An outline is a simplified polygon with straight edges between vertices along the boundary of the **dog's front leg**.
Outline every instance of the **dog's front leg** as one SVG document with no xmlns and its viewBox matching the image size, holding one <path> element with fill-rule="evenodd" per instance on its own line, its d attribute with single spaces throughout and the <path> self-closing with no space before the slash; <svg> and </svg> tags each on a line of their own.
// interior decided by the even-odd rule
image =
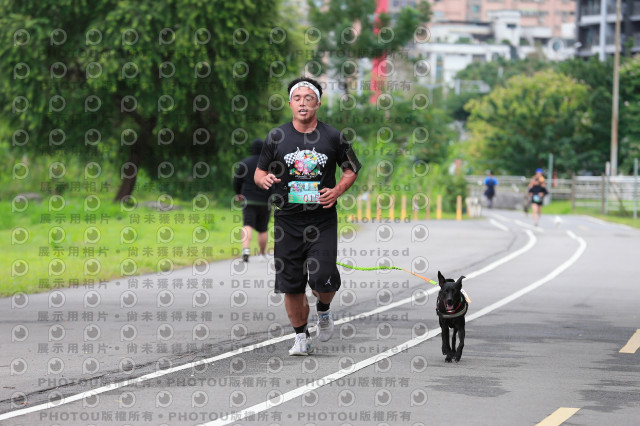
<svg viewBox="0 0 640 426">
<path fill-rule="evenodd" d="M 458 330 L 456 327 L 453 327 L 452 331 L 451 340 L 451 357 L 453 357 L 456 352 L 456 338 Z"/>
<path fill-rule="evenodd" d="M 440 322 L 442 339 L 442 353 L 446 356 L 445 361 L 448 362 L 452 362 L 453 352 L 450 346 L 449 337 L 449 329 L 448 325 L 441 320 Z"/>
<path fill-rule="evenodd" d="M 465 333 L 465 328 L 463 324 L 462 328 L 461 326 L 458 331 L 459 335 L 460 342 L 456 351 L 455 359 L 456 363 L 460 361 L 464 345 Z M 454 340 L 455 338 L 455 332 L 454 330 Z"/>
</svg>

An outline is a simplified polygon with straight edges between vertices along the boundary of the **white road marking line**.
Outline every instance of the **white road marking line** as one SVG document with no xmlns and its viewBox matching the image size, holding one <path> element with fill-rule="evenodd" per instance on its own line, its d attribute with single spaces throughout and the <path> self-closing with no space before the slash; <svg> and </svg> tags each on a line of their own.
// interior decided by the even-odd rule
<svg viewBox="0 0 640 426">
<path fill-rule="evenodd" d="M 5 413 L 0 415 L 0 420 L 4 420 L 15 417 L 51 408 L 55 408 L 73 402 L 128 386 L 133 385 L 204 364 L 208 364 L 259 348 L 271 345 L 294 337 L 294 333 L 288 335 L 270 339 L 270 340 L 247 346 L 209 358 L 158 371 L 134 378 L 115 383 L 110 384 L 77 394 L 64 397 L 58 401 L 46 403 L 27 408 Z"/>
<path fill-rule="evenodd" d="M 495 213 L 493 213 L 489 215 L 493 217 L 494 217 L 503 221 L 510 221 L 510 219 L 502 215 Z"/>
<path fill-rule="evenodd" d="M 587 244 L 582 238 L 578 237 L 571 231 L 567 231 L 569 237 L 578 241 L 579 246 L 576 252 L 566 261 L 546 276 L 524 288 L 502 299 L 501 300 L 478 311 L 468 317 L 469 321 L 493 311 L 532 291 L 558 276 L 561 273 L 567 269 L 577 261 L 586 249 Z"/>
<path fill-rule="evenodd" d="M 537 232 L 544 232 L 544 230 L 542 228 L 531 225 L 518 220 L 513 221 L 518 225 L 527 229 L 531 229 Z"/>
<path fill-rule="evenodd" d="M 382 360 L 398 354 L 440 334 L 442 329 L 438 329 L 430 331 L 423 336 L 413 338 L 388 350 L 324 377 L 304 386 L 297 388 L 271 399 L 252 406 L 246 409 L 230 414 L 226 418 L 202 424 L 201 426 L 221 426 L 241 420 L 284 403 L 360 370 Z M 497 309 L 530 292 L 553 279 L 573 265 L 586 250 L 586 242 L 568 230 L 567 235 L 579 242 L 579 247 L 570 258 L 541 279 L 477 312 L 467 318 L 467 322 L 472 321 Z"/>
<path fill-rule="evenodd" d="M 611 224 L 601 219 L 586 215 L 579 215 L 589 221 L 603 225 L 608 225 Z"/>
<path fill-rule="evenodd" d="M 535 236 L 531 231 L 526 230 L 529 239 L 526 245 L 519 249 L 492 263 L 478 270 L 471 272 L 465 276 L 465 280 L 467 281 L 490 271 L 505 263 L 506 263 L 523 254 L 533 248 L 537 241 Z M 414 295 L 375 309 L 365 313 L 354 315 L 335 321 L 334 324 L 338 325 L 358 319 L 363 319 L 402 305 L 413 302 L 419 295 L 414 293 Z M 439 286 L 435 286 L 424 292 L 428 295 L 434 294 L 439 291 Z"/>
<path fill-rule="evenodd" d="M 629 340 L 625 346 L 621 349 L 620 349 L 619 353 L 627 353 L 634 354 L 640 347 L 640 329 L 638 329 Z"/>
<path fill-rule="evenodd" d="M 609 222 L 605 220 L 590 216 L 584 215 L 580 216 L 592 222 L 600 224 L 604 226 L 609 226 L 622 228 L 626 230 L 634 230 L 636 229 L 632 227 L 624 224 L 621 224 L 613 222 Z"/>
<path fill-rule="evenodd" d="M 481 270 L 474 271 L 466 275 L 466 279 L 468 280 L 476 277 L 490 271 L 507 262 L 523 254 L 531 249 L 536 244 L 537 240 L 534 234 L 530 230 L 526 230 L 527 235 L 529 236 L 529 240 L 525 246 L 514 252 L 480 269 Z"/>
<path fill-rule="evenodd" d="M 107 385 L 65 397 L 55 402 L 49 402 L 26 408 L 0 414 L 0 421 L 19 416 L 60 406 L 124 387 L 133 385 L 204 364 L 209 364 L 260 348 L 272 345 L 295 337 L 295 332 L 286 335 L 250 345 L 209 358 L 158 371 L 120 382 Z M 529 241 L 525 246 L 494 262 L 477 271 L 474 271 L 467 275 L 466 280 L 476 277 L 493 269 L 525 253 L 535 245 L 536 239 L 532 232 L 527 230 Z M 415 294 L 401 300 L 375 309 L 367 312 L 335 321 L 337 325 L 358 319 L 362 319 L 413 301 L 423 294 Z M 440 287 L 435 286 L 425 293 L 430 294 L 437 292 Z"/>
<path fill-rule="evenodd" d="M 282 404 L 316 389 L 326 385 L 382 360 L 405 351 L 427 340 L 440 334 L 440 329 L 429 332 L 423 336 L 414 338 L 402 344 L 369 358 L 342 369 L 306 385 L 287 392 L 279 396 L 255 405 L 244 410 L 235 413 L 231 413 L 224 419 L 220 419 L 200 425 L 201 426 L 220 426 L 235 422 Z"/>
<path fill-rule="evenodd" d="M 575 414 L 580 409 L 578 408 L 560 407 L 553 413 L 540 422 L 535 425 L 537 426 L 559 426 Z"/>
<path fill-rule="evenodd" d="M 490 221 L 489 222 L 496 227 L 504 231 L 508 231 L 509 229 L 505 226 L 494 219 L 490 219 Z"/>
</svg>

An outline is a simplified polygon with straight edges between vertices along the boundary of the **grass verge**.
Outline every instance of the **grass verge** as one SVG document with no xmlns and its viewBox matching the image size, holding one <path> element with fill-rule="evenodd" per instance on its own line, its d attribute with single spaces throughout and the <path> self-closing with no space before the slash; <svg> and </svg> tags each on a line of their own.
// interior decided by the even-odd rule
<svg viewBox="0 0 640 426">
<path fill-rule="evenodd" d="M 8 279 L 0 280 L 0 296 L 8 296 L 17 292 L 34 293 L 62 287 L 87 287 L 118 278 L 133 279 L 144 273 L 168 272 L 181 267 L 205 268 L 206 263 L 241 256 L 242 211 L 238 207 L 219 205 L 207 198 L 197 198 L 190 202 L 171 202 L 177 210 L 159 211 L 140 200 L 135 207 L 112 202 L 110 197 L 94 195 L 61 198 L 53 195 L 40 202 L 17 203 L 6 201 L 0 202 L 0 238 L 11 246 L 3 248 L 5 255 L 0 258 L 0 269 Z M 357 211 L 339 206 L 339 226 L 341 230 L 348 226 L 348 232 L 357 231 L 359 223 L 352 221 Z M 273 251 L 273 221 L 271 219 L 268 250 Z M 252 253 L 258 253 L 257 237 L 252 237 Z M 455 213 L 443 213 L 443 220 L 455 219 Z M 388 212 L 383 212 L 383 223 L 389 218 Z M 398 221 L 400 211 L 396 211 L 395 217 Z M 433 211 L 430 218 L 436 219 Z"/>
<path fill-rule="evenodd" d="M 12 245 L 0 259 L 0 268 L 9 279 L 0 281 L 0 295 L 6 296 L 18 292 L 32 293 L 61 287 L 97 284 L 115 278 L 133 276 L 148 272 L 166 272 L 176 268 L 239 256 L 243 212 L 225 207 L 219 207 L 201 198 L 202 208 L 193 203 L 175 203 L 177 210 L 163 211 L 140 205 L 133 207 L 94 198 L 67 198 L 57 206 L 55 197 L 41 202 L 31 202 L 17 207 L 8 201 L 0 203 L 0 238 Z M 257 250 L 255 237 L 252 242 Z"/>
<path fill-rule="evenodd" d="M 582 207 L 578 207 L 572 212 L 571 201 L 553 201 L 548 205 L 543 207 L 542 213 L 546 215 L 553 214 L 562 215 L 567 214 L 586 215 L 606 221 L 626 225 L 635 228 L 640 229 L 640 219 L 633 219 L 629 212 L 625 215 L 617 212 L 612 212 L 608 215 L 602 214 L 596 210 Z"/>
</svg>

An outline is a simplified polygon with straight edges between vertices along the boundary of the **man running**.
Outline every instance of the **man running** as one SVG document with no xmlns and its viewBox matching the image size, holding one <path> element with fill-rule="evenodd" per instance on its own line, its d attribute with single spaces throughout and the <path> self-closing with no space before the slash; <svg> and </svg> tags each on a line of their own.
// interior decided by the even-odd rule
<svg viewBox="0 0 640 426">
<path fill-rule="evenodd" d="M 285 294 L 285 308 L 292 326 L 296 333 L 295 342 L 288 354 L 305 356 L 312 352 L 311 339 L 307 325 L 310 307 L 305 293 L 307 282 L 317 299 L 317 338 L 321 341 L 329 340 L 333 332 L 334 324 L 330 309 L 330 304 L 341 284 L 340 275 L 336 265 L 338 224 L 336 206 L 337 199 L 355 182 L 360 165 L 351 146 L 339 131 L 318 120 L 316 114 L 321 104 L 322 88 L 318 82 L 309 78 L 297 78 L 288 85 L 289 103 L 293 117 L 292 121 L 272 130 L 267 137 L 257 167 L 254 178 L 257 185 L 265 190 L 273 187 L 273 203 L 276 209 L 274 216 L 274 249 L 276 276 L 274 291 Z M 343 172 L 337 184 L 335 176 L 338 165 Z"/>
<path fill-rule="evenodd" d="M 258 235 L 258 244 L 260 252 L 258 260 L 262 262 L 266 262 L 266 248 L 268 240 L 268 225 L 270 217 L 270 211 L 268 203 L 269 197 L 269 192 L 262 189 L 257 186 L 254 181 L 254 177 L 255 171 L 260 154 L 262 150 L 263 141 L 257 137 L 253 142 L 251 148 L 251 156 L 243 159 L 237 166 L 234 176 L 233 185 L 236 196 L 236 201 L 243 203 L 242 256 L 243 262 L 248 262 L 250 257 L 250 247 L 253 231 L 257 231 Z"/>
</svg>

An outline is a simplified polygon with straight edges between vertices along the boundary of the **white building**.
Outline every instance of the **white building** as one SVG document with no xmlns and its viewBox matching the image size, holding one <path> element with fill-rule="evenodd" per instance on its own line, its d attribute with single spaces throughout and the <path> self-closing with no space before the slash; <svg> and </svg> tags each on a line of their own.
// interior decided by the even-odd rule
<svg viewBox="0 0 640 426">
<path fill-rule="evenodd" d="M 507 59 L 523 59 L 532 55 L 541 55 L 550 60 L 563 60 L 574 56 L 575 24 L 570 23 L 563 27 L 562 37 L 553 37 L 550 27 L 540 26 L 521 26 L 521 12 L 517 10 L 500 10 L 488 12 L 488 22 L 435 22 L 429 26 L 431 33 L 430 42 L 412 45 L 412 52 L 415 56 L 424 58 L 431 68 L 430 74 L 419 79 L 420 84 L 427 85 L 441 84 L 449 88 L 455 88 L 455 75 L 473 62 L 489 62 L 501 57 Z"/>
</svg>

